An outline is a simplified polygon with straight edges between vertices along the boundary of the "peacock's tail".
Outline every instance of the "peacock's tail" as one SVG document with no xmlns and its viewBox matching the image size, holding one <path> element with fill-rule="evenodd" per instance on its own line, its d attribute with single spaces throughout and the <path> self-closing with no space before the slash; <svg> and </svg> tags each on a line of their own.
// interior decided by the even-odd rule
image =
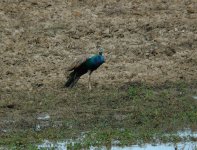
<svg viewBox="0 0 197 150">
<path fill-rule="evenodd" d="M 65 84 L 65 87 L 70 88 L 71 88 L 76 84 L 80 77 L 76 74 L 78 73 L 74 71 L 69 74 L 68 79 Z"/>
</svg>

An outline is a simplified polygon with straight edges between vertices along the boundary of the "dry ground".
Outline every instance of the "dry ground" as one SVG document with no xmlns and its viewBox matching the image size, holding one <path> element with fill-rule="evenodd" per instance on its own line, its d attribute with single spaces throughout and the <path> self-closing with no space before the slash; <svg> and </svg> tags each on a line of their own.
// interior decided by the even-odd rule
<svg viewBox="0 0 197 150">
<path fill-rule="evenodd" d="M 171 1 L 159 0 L 150 1 L 142 0 L 111 0 L 107 1 L 101 0 L 58 0 L 54 1 L 44 0 L 7 0 L 0 2 L 0 64 L 1 68 L 0 75 L 0 89 L 9 91 L 26 89 L 30 90 L 40 88 L 61 88 L 65 81 L 65 69 L 76 56 L 85 53 L 96 53 L 95 47 L 99 42 L 105 49 L 105 53 L 107 62 L 93 74 L 94 85 L 117 85 L 132 81 L 143 81 L 153 83 L 161 83 L 167 81 L 176 81 L 181 79 L 187 81 L 197 80 L 197 2 L 194 0 L 169 0 Z M 86 85 L 87 78 L 84 76 L 80 83 Z"/>
</svg>

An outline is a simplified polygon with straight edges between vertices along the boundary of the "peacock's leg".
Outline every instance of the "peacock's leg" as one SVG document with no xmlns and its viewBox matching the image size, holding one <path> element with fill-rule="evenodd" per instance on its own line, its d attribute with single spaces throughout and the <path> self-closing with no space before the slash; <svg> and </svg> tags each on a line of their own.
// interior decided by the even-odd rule
<svg viewBox="0 0 197 150">
<path fill-rule="evenodd" d="M 88 83 L 88 87 L 90 91 L 92 89 L 91 84 L 91 77 L 92 71 L 89 71 Z"/>
</svg>

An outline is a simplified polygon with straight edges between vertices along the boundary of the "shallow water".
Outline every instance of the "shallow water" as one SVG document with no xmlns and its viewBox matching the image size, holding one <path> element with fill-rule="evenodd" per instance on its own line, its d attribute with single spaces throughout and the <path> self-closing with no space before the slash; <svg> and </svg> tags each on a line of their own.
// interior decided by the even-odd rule
<svg viewBox="0 0 197 150">
<path fill-rule="evenodd" d="M 175 149 L 180 150 L 195 150 L 197 147 L 197 142 L 184 142 L 186 143 L 182 143 L 172 144 L 174 143 L 160 144 L 156 145 L 146 144 L 142 146 L 137 145 L 133 145 L 128 147 L 122 147 L 124 148 L 118 147 L 112 147 L 111 150 L 132 150 L 130 149 L 135 150 L 177 150 Z"/>
<path fill-rule="evenodd" d="M 193 96 L 193 99 L 197 100 L 197 96 Z"/>
<path fill-rule="evenodd" d="M 47 113 L 42 113 L 37 116 L 37 120 L 49 120 L 50 119 L 50 115 Z"/>
<path fill-rule="evenodd" d="M 191 129 L 186 129 L 182 131 L 178 131 L 177 134 L 179 136 L 183 138 L 188 137 L 190 137 L 197 138 L 197 131 L 193 132 L 192 133 Z"/>
<path fill-rule="evenodd" d="M 110 147 L 107 148 L 104 146 L 97 148 L 99 147 L 94 147 L 92 146 L 88 149 L 91 150 L 105 150 L 109 149 L 114 150 L 197 150 L 197 142 L 188 141 L 188 142 L 170 143 L 161 143 L 153 144 L 147 143 L 143 145 L 134 145 L 119 147 L 121 146 L 115 146 L 116 142 L 112 142 L 115 144 Z M 44 148 L 48 149 L 53 148 L 56 150 L 67 150 L 68 143 L 69 144 L 73 144 L 77 141 L 68 140 L 62 141 L 64 142 L 51 142 L 47 140 L 44 140 L 42 144 L 38 145 L 38 149 Z M 178 131 L 176 135 L 178 135 L 183 138 L 190 137 L 197 138 L 197 132 L 193 132 L 189 129 L 187 129 L 183 131 Z"/>
<path fill-rule="evenodd" d="M 150 144 L 145 144 L 140 146 L 138 145 L 125 146 L 123 147 L 117 146 L 113 146 L 106 148 L 105 146 L 101 147 L 93 147 L 93 146 L 88 149 L 91 150 L 105 150 L 109 149 L 114 150 L 147 150 L 196 150 L 197 148 L 197 142 L 185 142 L 181 143 L 182 142 L 174 144 L 173 143 L 159 144 L 154 145 Z M 44 148 L 48 149 L 53 148 L 57 150 L 67 150 L 67 146 L 68 142 L 61 142 L 53 143 L 46 140 L 44 143 L 38 146 L 38 149 Z"/>
</svg>

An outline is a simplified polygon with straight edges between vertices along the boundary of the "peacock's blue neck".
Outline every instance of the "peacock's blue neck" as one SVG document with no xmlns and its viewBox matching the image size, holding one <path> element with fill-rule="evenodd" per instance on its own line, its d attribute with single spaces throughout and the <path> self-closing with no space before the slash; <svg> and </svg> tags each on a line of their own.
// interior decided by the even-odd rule
<svg viewBox="0 0 197 150">
<path fill-rule="evenodd" d="M 88 68 L 92 69 L 92 70 L 96 69 L 102 64 L 105 62 L 104 56 L 99 54 L 95 55 L 91 57 L 87 60 L 85 64 L 87 67 Z"/>
</svg>

